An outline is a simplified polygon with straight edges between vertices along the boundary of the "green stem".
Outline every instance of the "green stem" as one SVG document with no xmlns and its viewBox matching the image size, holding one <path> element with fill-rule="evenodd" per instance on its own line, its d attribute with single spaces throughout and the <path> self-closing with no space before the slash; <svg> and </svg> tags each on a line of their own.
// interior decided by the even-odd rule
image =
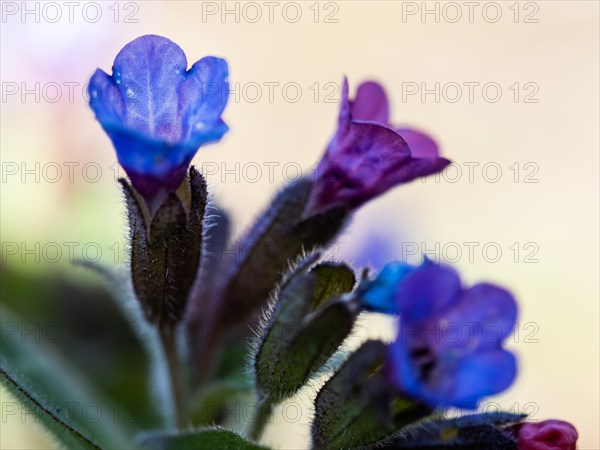
<svg viewBox="0 0 600 450">
<path fill-rule="evenodd" d="M 216 329 L 210 329 L 207 334 L 202 334 L 202 336 L 198 336 L 198 330 L 193 328 L 189 330 L 188 339 L 188 345 L 191 349 L 193 345 L 196 359 L 191 365 L 193 372 L 193 380 L 192 385 L 193 389 L 202 387 L 211 380 L 215 366 L 218 360 L 222 342 L 221 337 Z M 201 361 L 200 365 L 197 361 Z"/>
<path fill-rule="evenodd" d="M 259 400 L 257 412 L 253 422 L 251 424 L 250 434 L 250 438 L 255 441 L 259 441 L 270 418 L 272 413 L 272 410 L 275 404 L 270 398 L 266 397 Z"/>
<path fill-rule="evenodd" d="M 164 357 L 164 364 L 169 385 L 168 390 L 168 396 L 172 405 L 173 419 L 169 425 L 181 429 L 188 427 L 188 415 L 186 390 L 184 386 L 184 379 L 178 354 L 175 330 L 159 327 L 159 334 L 162 346 Z"/>
</svg>

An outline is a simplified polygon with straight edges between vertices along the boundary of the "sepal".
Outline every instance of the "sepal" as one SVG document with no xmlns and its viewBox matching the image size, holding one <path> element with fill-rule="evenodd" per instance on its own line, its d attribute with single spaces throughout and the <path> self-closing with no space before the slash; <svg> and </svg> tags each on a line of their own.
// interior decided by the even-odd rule
<svg viewBox="0 0 600 450">
<path fill-rule="evenodd" d="M 150 208 L 143 199 L 125 180 L 120 179 L 126 199 L 130 232 L 131 250 L 131 272 L 134 289 L 148 320 L 162 327 L 171 328 L 181 319 L 186 305 L 187 298 L 199 268 L 202 244 L 202 230 L 207 200 L 206 182 L 200 173 L 192 167 L 186 180 L 178 193 L 169 193 L 158 207 Z"/>
</svg>

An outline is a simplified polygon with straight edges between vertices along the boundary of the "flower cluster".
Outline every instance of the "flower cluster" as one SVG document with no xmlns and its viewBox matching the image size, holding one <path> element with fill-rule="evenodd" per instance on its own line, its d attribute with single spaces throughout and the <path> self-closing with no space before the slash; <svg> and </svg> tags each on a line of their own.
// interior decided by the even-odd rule
<svg viewBox="0 0 600 450">
<path fill-rule="evenodd" d="M 114 370 L 125 367 L 119 375 L 98 373 L 118 407 L 142 404 L 132 426 L 121 426 L 120 421 L 92 422 L 81 416 L 63 417 L 55 399 L 35 390 L 48 364 L 36 364 L 17 342 L 0 356 L 0 382 L 35 413 L 65 448 L 213 449 L 218 448 L 265 449 L 258 444 L 275 406 L 326 373 L 327 381 L 318 385 L 311 426 L 312 449 L 466 448 L 500 450 L 574 450 L 578 436 L 574 426 L 562 421 L 528 422 L 524 415 L 509 412 L 475 413 L 451 418 L 439 411 L 449 407 L 474 410 L 482 399 L 508 389 L 516 378 L 517 360 L 504 345 L 517 320 L 517 305 L 510 291 L 487 282 L 465 287 L 454 268 L 427 260 L 415 267 L 400 261 L 387 263 L 375 278 L 366 267 L 353 269 L 348 264 L 325 260 L 324 249 L 342 233 L 356 209 L 396 186 L 442 171 L 449 163 L 430 136 L 412 128 L 390 126 L 388 101 L 382 85 L 371 81 L 359 85 L 354 99 L 349 98 L 348 80 L 344 79 L 337 127 L 314 174 L 285 186 L 239 242 L 229 243 L 229 217 L 214 199 L 210 205 L 207 185 L 201 173 L 189 164 L 200 146 L 220 140 L 229 129 L 221 117 L 228 99 L 228 67 L 224 59 L 205 56 L 189 68 L 183 50 L 166 38 L 148 34 L 126 45 L 115 59 L 111 76 L 98 68 L 90 82 L 90 105 L 111 141 L 129 180 L 120 179 L 125 197 L 130 233 L 130 283 L 120 283 L 117 275 L 107 277 L 120 297 L 137 299 L 132 320 L 153 366 L 150 372 L 159 382 L 150 384 L 159 391 L 146 396 L 137 389 L 145 381 L 143 369 L 127 370 L 131 354 L 115 358 Z M 374 312 L 397 317 L 398 331 L 393 343 L 370 339 L 348 354 L 344 349 L 360 315 Z M 54 391 L 57 384 L 65 384 L 69 400 L 78 386 L 51 372 L 42 386 Z M 245 249 L 242 257 L 226 261 L 208 248 Z M 227 421 L 227 413 L 245 401 L 254 415 Z M 164 429 L 148 432 L 162 415 Z M 112 389 L 119 377 L 126 378 L 123 390 Z M 232 342 L 230 332 L 234 326 L 244 331 Z"/>
<path fill-rule="evenodd" d="M 214 321 L 219 328 L 250 319 L 271 295 L 275 299 L 254 351 L 255 381 L 260 407 L 251 438 L 259 438 L 272 407 L 302 387 L 341 346 L 361 310 L 398 316 L 398 337 L 389 347 L 372 341 L 354 353 L 318 394 L 312 440 L 317 447 L 385 446 L 386 438 L 418 419 L 428 418 L 436 407 L 474 409 L 483 398 L 502 392 L 512 384 L 516 375 L 516 357 L 502 345 L 516 323 L 517 307 L 511 292 L 487 282 L 465 287 L 454 269 L 426 260 L 417 268 L 401 262 L 389 262 L 374 280 L 364 276 L 356 290 L 354 271 L 348 266 L 319 261 L 318 250 L 336 237 L 358 207 L 401 184 L 442 171 L 451 161 L 440 156 L 438 145 L 430 135 L 412 128 L 391 126 L 389 101 L 381 84 L 371 81 L 360 84 L 354 98 L 350 100 L 348 81 L 344 78 L 337 127 L 313 176 L 284 188 L 246 236 L 249 252 L 241 264 L 202 264 L 199 251 L 188 251 L 189 245 L 201 249 L 207 190 L 201 175 L 192 168 L 187 179 L 185 175 L 191 160 L 200 145 L 219 140 L 228 129 L 221 117 L 227 101 L 228 73 L 226 61 L 213 57 L 202 58 L 188 70 L 185 55 L 175 43 L 158 36 L 143 36 L 126 45 L 115 59 L 112 77 L 98 69 L 90 82 L 91 106 L 111 140 L 134 188 L 125 183 L 132 234 L 132 275 L 134 288 L 149 321 L 155 324 L 166 344 L 181 324 L 186 331 L 192 356 L 215 357 L 209 348 L 197 352 L 194 331 L 199 319 Z M 494 448 L 546 448 L 540 442 L 558 441 L 559 448 L 569 448 L 577 433 L 555 422 L 538 425 L 521 423 L 521 417 L 510 415 L 502 418 L 484 416 L 477 425 L 456 422 L 456 437 L 438 447 L 467 445 L 473 438 L 465 431 L 474 425 L 481 434 L 477 446 L 495 441 Z M 175 396 L 176 424 L 187 425 L 185 399 Z M 381 425 L 358 420 L 362 411 L 372 410 L 385 419 Z M 308 251 L 316 251 L 283 279 L 286 267 Z M 179 193 L 183 182 L 192 192 L 191 210 Z M 449 423 L 428 419 L 433 435 Z M 266 243 L 275 244 L 257 263 L 256 255 L 267 248 Z M 191 290 L 195 277 L 205 284 L 201 290 Z M 427 440 L 418 434 L 406 446 Z M 492 338 L 485 331 L 492 324 L 497 331 Z M 402 439 L 391 439 L 392 446 L 401 446 Z M 486 442 L 485 429 L 496 434 Z M 404 407 L 382 407 L 403 402 Z M 340 410 L 350 411 L 335 419 Z M 360 374 L 367 370 L 369 382 Z M 288 331 L 291 323 L 301 325 Z M 452 339 L 446 332 L 456 330 Z"/>
</svg>

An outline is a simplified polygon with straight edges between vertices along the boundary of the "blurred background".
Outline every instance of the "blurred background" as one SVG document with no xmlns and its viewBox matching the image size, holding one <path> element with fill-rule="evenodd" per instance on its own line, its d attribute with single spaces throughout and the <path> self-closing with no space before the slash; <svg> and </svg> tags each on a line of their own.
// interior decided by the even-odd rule
<svg viewBox="0 0 600 450">
<path fill-rule="evenodd" d="M 416 126 L 432 133 L 454 164 L 441 175 L 400 187 L 363 208 L 328 256 L 376 265 L 394 257 L 416 262 L 424 255 L 457 265 L 469 284 L 485 279 L 506 286 L 516 294 L 522 311 L 510 346 L 519 354 L 520 374 L 513 388 L 481 406 L 529 413 L 533 421 L 559 417 L 575 424 L 580 433 L 579 449 L 600 449 L 599 424 L 599 87 L 599 3 L 591 1 L 485 2 L 417 2 L 360 0 L 327 2 L 211 2 L 191 1 L 85 2 L 2 2 L 1 63 L 1 242 L 2 303 L 28 318 L 55 314 L 69 298 L 84 297 L 91 306 L 83 308 L 91 315 L 104 300 L 87 295 L 81 285 L 93 278 L 69 263 L 76 258 L 122 267 L 126 261 L 126 228 L 117 177 L 121 175 L 112 146 L 87 105 L 86 83 L 97 66 L 109 72 L 114 58 L 123 45 L 142 34 L 161 34 L 182 46 L 190 64 L 206 54 L 225 57 L 230 64 L 232 94 L 224 116 L 231 129 L 221 143 L 199 150 L 194 163 L 204 171 L 216 200 L 232 214 L 238 236 L 285 182 L 307 173 L 321 154 L 335 127 L 341 78 L 349 77 L 351 91 L 364 79 L 377 79 L 388 88 L 394 124 Z M 4 391 L 0 446 L 7 449 L 51 448 L 51 444 L 31 416 L 8 414 L 3 405 L 10 400 Z M 275 413 L 277 424 L 268 428 L 266 440 L 280 448 L 306 448 L 310 414 L 284 405 Z M 393 334 L 393 324 L 375 316 L 363 321 L 354 341 Z M 90 372 L 103 367 L 101 357 L 88 353 Z M 312 394 L 307 390 L 291 401 L 301 404 Z M 111 389 L 134 389 L 113 381 Z"/>
</svg>

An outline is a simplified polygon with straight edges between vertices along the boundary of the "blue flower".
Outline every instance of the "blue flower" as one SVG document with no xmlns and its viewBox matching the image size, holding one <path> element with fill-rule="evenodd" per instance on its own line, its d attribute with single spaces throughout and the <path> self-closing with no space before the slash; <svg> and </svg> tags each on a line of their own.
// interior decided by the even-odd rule
<svg viewBox="0 0 600 450">
<path fill-rule="evenodd" d="M 214 57 L 205 57 L 195 63 L 187 70 L 187 59 L 181 48 L 170 40 L 156 35 L 147 35 L 138 38 L 126 45 L 115 58 L 112 77 L 98 68 L 92 77 L 89 84 L 90 105 L 100 123 L 112 141 L 120 163 L 130 178 L 135 188 L 146 197 L 151 197 L 162 191 L 174 191 L 181 183 L 191 160 L 201 145 L 220 140 L 229 128 L 220 117 L 228 100 L 228 68 L 225 60 Z"/>
<path fill-rule="evenodd" d="M 434 406 L 448 406 L 460 408 L 476 408 L 479 401 L 484 397 L 501 392 L 511 385 L 516 375 L 516 360 L 514 355 L 502 348 L 502 343 L 512 331 L 516 320 L 517 308 L 513 296 L 507 291 L 491 284 L 481 283 L 466 289 L 462 287 L 458 274 L 450 269 L 427 260 L 423 265 L 411 269 L 405 264 L 393 263 L 382 270 L 378 278 L 363 290 L 361 296 L 368 309 L 399 314 L 399 330 L 397 338 L 390 348 L 388 372 L 392 381 L 405 394 Z"/>
<path fill-rule="evenodd" d="M 375 280 L 367 283 L 366 286 L 359 289 L 359 294 L 361 298 L 361 303 L 363 308 L 370 311 L 388 314 L 397 314 L 396 295 L 395 296 L 396 287 L 406 276 L 415 269 L 411 266 L 404 263 L 395 261 L 385 265 Z"/>
</svg>

